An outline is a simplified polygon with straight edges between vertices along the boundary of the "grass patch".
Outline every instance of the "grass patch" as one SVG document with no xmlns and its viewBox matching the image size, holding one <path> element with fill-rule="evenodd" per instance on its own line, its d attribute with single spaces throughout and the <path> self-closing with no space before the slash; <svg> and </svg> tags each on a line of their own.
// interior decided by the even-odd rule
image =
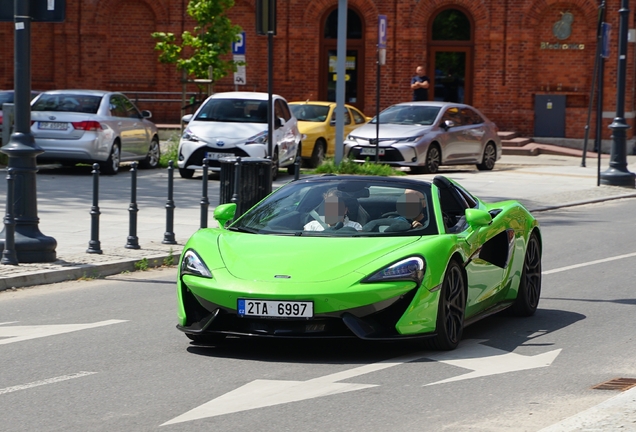
<svg viewBox="0 0 636 432">
<path fill-rule="evenodd" d="M 376 164 L 368 159 L 362 164 L 354 162 L 353 160 L 346 158 L 341 160 L 340 164 L 336 165 L 333 159 L 327 158 L 322 164 L 312 171 L 314 174 L 338 174 L 361 175 L 386 176 L 401 176 L 406 174 L 404 172 L 389 165 L 380 163 Z"/>
<path fill-rule="evenodd" d="M 88 281 L 98 279 L 102 278 L 101 277 L 101 276 L 97 271 L 93 271 L 91 274 L 87 274 L 85 271 L 83 274 L 84 275 L 80 277 L 79 276 L 78 281 Z"/>
<path fill-rule="evenodd" d="M 176 165 L 178 158 L 178 154 L 179 134 L 175 132 L 170 136 L 168 140 L 163 142 L 161 145 L 161 153 L 159 163 L 159 167 L 164 168 L 168 168 L 168 163 L 171 159 L 173 161 L 173 165 L 176 169 Z"/>
<path fill-rule="evenodd" d="M 144 271 L 148 270 L 149 266 L 149 264 L 147 258 L 142 258 L 141 260 L 134 263 L 135 269 L 139 271 Z"/>
<path fill-rule="evenodd" d="M 164 258 L 163 261 L 163 265 L 167 267 L 170 267 L 174 265 L 174 255 L 172 247 L 171 247 L 169 251 L 169 255 Z"/>
</svg>

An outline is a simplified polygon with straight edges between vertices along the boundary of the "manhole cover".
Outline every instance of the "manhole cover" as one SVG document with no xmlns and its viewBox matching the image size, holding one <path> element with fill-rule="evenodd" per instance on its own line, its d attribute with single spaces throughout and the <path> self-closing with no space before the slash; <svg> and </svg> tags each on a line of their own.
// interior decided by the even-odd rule
<svg viewBox="0 0 636 432">
<path fill-rule="evenodd" d="M 591 387 L 594 389 L 605 390 L 614 390 L 625 391 L 631 388 L 636 386 L 636 378 L 616 378 Z"/>
</svg>

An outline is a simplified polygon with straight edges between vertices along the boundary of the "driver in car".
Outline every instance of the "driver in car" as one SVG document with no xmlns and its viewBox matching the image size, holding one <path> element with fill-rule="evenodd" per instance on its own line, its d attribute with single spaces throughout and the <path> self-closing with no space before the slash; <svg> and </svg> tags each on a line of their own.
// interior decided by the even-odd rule
<svg viewBox="0 0 636 432">
<path fill-rule="evenodd" d="M 411 224 L 411 228 L 417 228 L 422 227 L 425 222 L 426 216 L 426 199 L 422 193 L 418 191 L 410 189 L 406 189 L 403 195 L 399 197 L 396 203 L 396 209 L 401 219 L 405 220 Z"/>
<path fill-rule="evenodd" d="M 334 188 L 327 191 L 324 195 L 324 220 L 315 212 L 314 220 L 304 225 L 304 231 L 322 231 L 328 228 L 333 229 L 339 229 L 345 227 L 350 227 L 360 231 L 363 227 L 360 223 L 350 220 L 348 216 L 348 209 L 342 192 Z"/>
</svg>

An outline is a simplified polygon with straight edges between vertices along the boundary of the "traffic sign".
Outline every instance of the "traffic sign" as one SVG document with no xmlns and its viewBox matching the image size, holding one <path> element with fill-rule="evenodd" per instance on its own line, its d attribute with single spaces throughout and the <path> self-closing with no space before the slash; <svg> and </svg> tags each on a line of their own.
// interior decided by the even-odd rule
<svg viewBox="0 0 636 432">
<path fill-rule="evenodd" d="M 234 73 L 234 85 L 247 85 L 246 78 L 246 69 L 244 65 L 239 65 Z M 234 62 L 238 62 L 245 63 L 245 55 L 234 55 L 233 58 Z"/>
<path fill-rule="evenodd" d="M 378 15 L 378 49 L 385 49 L 387 41 L 387 19 L 386 15 Z"/>
<path fill-rule="evenodd" d="M 238 41 L 232 43 L 232 54 L 235 55 L 245 55 L 245 33 L 244 31 L 236 35 L 240 38 L 239 39 Z"/>
</svg>

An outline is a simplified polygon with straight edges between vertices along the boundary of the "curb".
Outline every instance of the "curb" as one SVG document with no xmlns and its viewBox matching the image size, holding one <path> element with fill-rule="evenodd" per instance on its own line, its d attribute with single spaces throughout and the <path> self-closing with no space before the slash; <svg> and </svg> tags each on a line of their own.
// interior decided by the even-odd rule
<svg viewBox="0 0 636 432">
<path fill-rule="evenodd" d="M 96 279 L 121 273 L 126 271 L 131 272 L 142 271 L 137 268 L 138 263 L 143 259 L 135 258 L 120 260 L 94 264 L 83 264 L 67 267 L 69 268 L 33 271 L 32 273 L 12 276 L 0 277 L 0 291 L 46 284 L 50 284 L 87 278 Z M 180 256 L 180 253 L 154 255 L 150 257 L 145 257 L 148 268 L 156 268 L 164 266 L 165 260 L 172 258 L 174 263 L 177 263 Z"/>
</svg>

